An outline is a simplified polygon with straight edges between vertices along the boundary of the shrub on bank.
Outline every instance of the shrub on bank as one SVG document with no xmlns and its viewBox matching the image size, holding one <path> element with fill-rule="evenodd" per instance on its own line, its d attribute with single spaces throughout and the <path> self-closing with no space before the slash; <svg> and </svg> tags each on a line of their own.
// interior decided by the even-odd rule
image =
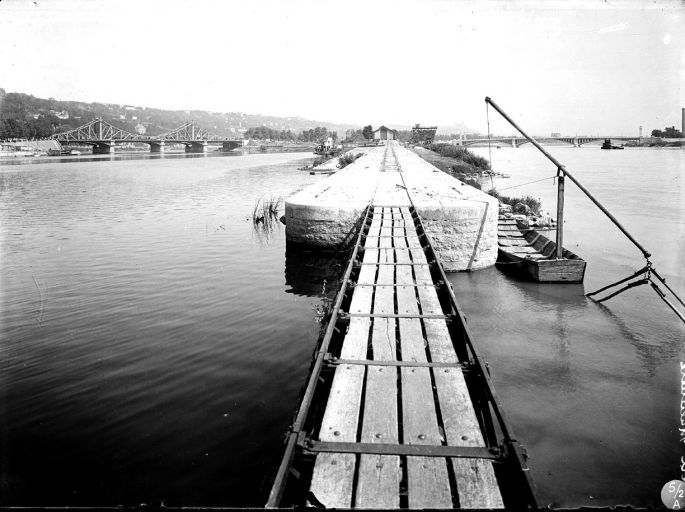
<svg viewBox="0 0 685 512">
<path fill-rule="evenodd" d="M 363 155 L 360 153 L 354 155 L 351 153 L 346 153 L 338 159 L 338 167 L 341 169 L 345 167 L 353 162 L 357 159 L 361 157 Z"/>
<path fill-rule="evenodd" d="M 510 197 L 501 194 L 494 188 L 493 188 L 486 192 L 496 198 L 502 203 L 510 205 L 515 213 L 521 213 L 539 215 L 541 211 L 542 204 L 539 200 L 531 196 Z"/>
<path fill-rule="evenodd" d="M 316 157 L 312 163 L 312 167 L 315 167 L 322 164 L 328 160 L 329 159 L 323 156 L 318 156 L 320 157 Z"/>
<path fill-rule="evenodd" d="M 479 169 L 485 170 L 489 170 L 489 163 L 487 159 L 472 153 L 466 148 L 444 143 L 434 143 L 429 146 L 429 149 L 443 156 L 460 160 L 470 165 Z"/>
<path fill-rule="evenodd" d="M 482 187 L 478 180 L 471 177 L 471 176 L 461 173 L 454 173 L 453 176 L 464 183 L 473 187 L 481 191 Z"/>
</svg>

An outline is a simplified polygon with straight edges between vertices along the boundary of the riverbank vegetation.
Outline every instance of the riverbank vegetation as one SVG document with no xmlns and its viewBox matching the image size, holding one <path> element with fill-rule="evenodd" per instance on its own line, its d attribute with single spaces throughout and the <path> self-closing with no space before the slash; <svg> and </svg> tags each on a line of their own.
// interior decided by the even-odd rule
<svg viewBox="0 0 685 512">
<path fill-rule="evenodd" d="M 349 152 L 340 157 L 338 160 L 338 168 L 342 169 L 343 168 L 352 163 L 363 155 L 362 153 L 353 154 Z"/>
<path fill-rule="evenodd" d="M 483 171 L 489 170 L 489 164 L 488 160 L 472 153 L 466 148 L 454 146 L 450 144 L 442 143 L 430 144 L 427 148 L 419 146 L 412 148 L 417 154 L 436 167 L 444 172 L 465 183 L 478 189 L 482 188 L 479 179 L 482 175 Z"/>
<path fill-rule="evenodd" d="M 328 130 L 327 128 L 319 126 L 312 129 L 308 129 L 298 133 L 294 133 L 290 130 L 278 130 L 269 128 L 265 126 L 261 126 L 247 129 L 244 134 L 244 138 L 251 139 L 278 141 L 318 142 L 326 139 L 330 136 L 333 141 L 337 141 L 337 132 Z"/>
<path fill-rule="evenodd" d="M 255 202 L 253 209 L 252 220 L 255 225 L 262 224 L 267 225 L 275 220 L 278 220 L 278 214 L 282 201 L 282 197 L 272 197 L 268 199 L 261 197 Z"/>
<path fill-rule="evenodd" d="M 676 129 L 674 125 L 670 127 L 667 127 L 663 130 L 656 129 L 651 132 L 651 137 L 670 138 L 682 138 L 683 136 L 682 132 Z"/>
<path fill-rule="evenodd" d="M 450 144 L 436 143 L 424 148 L 415 146 L 414 151 L 420 156 L 436 167 L 459 180 L 482 191 L 480 179 L 485 171 L 490 171 L 490 166 L 488 160 L 472 153 L 468 149 Z M 498 192 L 494 187 L 485 192 L 494 197 L 504 204 L 510 205 L 515 213 L 519 213 L 531 215 L 539 215 L 542 207 L 541 202 L 532 196 L 507 196 Z"/>
<path fill-rule="evenodd" d="M 487 191 L 488 194 L 498 199 L 500 203 L 506 204 L 511 206 L 514 213 L 517 213 L 531 215 L 540 215 L 542 205 L 539 200 L 529 195 L 525 196 L 521 196 L 511 197 L 500 194 L 495 188 L 493 188 Z"/>
<path fill-rule="evenodd" d="M 469 171 L 473 170 L 473 169 L 481 171 L 490 169 L 490 165 L 488 160 L 472 153 L 466 148 L 445 143 L 435 143 L 428 146 L 428 149 L 435 152 L 444 157 L 451 158 L 459 161 L 462 165 L 465 164 L 470 166 Z"/>
</svg>

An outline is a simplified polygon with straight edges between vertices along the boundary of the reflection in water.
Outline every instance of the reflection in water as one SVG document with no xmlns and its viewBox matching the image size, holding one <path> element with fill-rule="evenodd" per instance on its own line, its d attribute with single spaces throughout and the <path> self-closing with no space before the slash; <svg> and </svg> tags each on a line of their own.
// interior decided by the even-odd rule
<svg viewBox="0 0 685 512">
<path fill-rule="evenodd" d="M 551 303 L 566 309 L 571 308 L 571 309 L 582 308 L 587 305 L 588 300 L 585 296 L 584 288 L 583 284 L 565 284 L 541 283 L 526 281 L 520 281 L 512 280 L 520 291 L 525 301 L 529 303 L 547 306 Z"/>
<path fill-rule="evenodd" d="M 599 303 L 594 301 L 589 301 L 608 319 L 617 326 L 621 334 L 621 338 L 631 344 L 636 350 L 636 355 L 641 362 L 641 366 L 646 370 L 649 376 L 654 376 L 659 366 L 669 361 L 675 360 L 682 349 L 682 339 L 677 336 L 669 336 L 667 332 L 656 340 L 652 335 L 649 339 L 641 334 L 641 333 L 631 329 L 622 318 L 617 315 L 607 306 L 603 303 Z"/>
<path fill-rule="evenodd" d="M 198 159 L 220 157 L 229 157 L 244 156 L 254 152 L 248 148 L 237 148 L 230 151 L 223 151 L 222 149 L 210 150 L 205 153 L 186 153 L 183 151 L 169 151 L 162 153 L 136 152 L 118 152 L 109 154 L 97 155 L 88 154 L 80 156 L 70 156 L 70 155 L 50 157 L 35 157 L 4 159 L 0 159 L 0 166 L 9 166 L 35 164 L 69 164 L 87 162 L 118 161 L 147 160 L 188 159 Z M 309 150 L 303 151 L 299 149 L 285 152 L 282 148 L 280 151 L 271 151 L 259 152 L 263 154 L 286 153 L 302 153 L 303 158 L 310 156 L 311 152 Z"/>
<path fill-rule="evenodd" d="M 337 282 L 343 275 L 347 261 L 346 254 L 333 255 L 329 253 L 308 249 L 296 244 L 286 242 L 285 278 L 287 285 L 291 287 L 285 292 L 312 297 L 321 297 L 325 281 L 325 293 L 327 298 L 333 298 L 337 292 Z"/>
<path fill-rule="evenodd" d="M 148 161 L 81 163 L 16 166 L 0 168 L 0 284 L 0 350 L 3 354 L 0 394 L 0 506 L 114 506 L 164 502 L 170 506 L 259 506 L 265 502 L 269 487 L 259 484 L 281 457 L 281 437 L 291 418 L 319 329 L 311 318 L 315 300 L 284 293 L 282 264 L 285 248 L 282 225 L 273 230 L 269 245 L 251 240 L 254 190 L 268 197 L 286 196 L 317 178 L 297 171 L 299 155 L 268 154 L 222 159 L 197 156 Z"/>
<path fill-rule="evenodd" d="M 0 160 L 0 165 L 17 165 L 40 164 L 70 164 L 88 162 L 119 161 L 150 160 L 184 159 L 221 157 L 228 156 L 241 156 L 242 152 L 232 152 L 214 151 L 216 152 L 198 153 L 172 152 L 160 153 L 129 152 L 127 153 L 116 153 L 101 155 L 68 156 L 50 157 L 37 157 L 6 160 Z"/>
</svg>

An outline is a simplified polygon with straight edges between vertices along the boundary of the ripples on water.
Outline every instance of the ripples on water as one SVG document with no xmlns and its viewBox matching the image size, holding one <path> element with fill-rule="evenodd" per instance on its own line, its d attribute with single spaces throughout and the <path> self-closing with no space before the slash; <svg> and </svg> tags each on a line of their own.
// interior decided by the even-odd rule
<svg viewBox="0 0 685 512">
<path fill-rule="evenodd" d="M 680 322 L 648 285 L 633 289 L 600 305 L 587 299 L 583 295 L 622 278 L 645 266 L 641 254 L 572 183 L 567 180 L 564 243 L 588 262 L 584 285 L 547 285 L 517 282 L 495 269 L 451 276 L 461 305 L 466 310 L 472 331 L 490 365 L 495 385 L 519 437 L 528 449 L 533 476 L 543 504 L 566 507 L 632 504 L 637 506 L 660 505 L 659 492 L 664 483 L 681 475 L 678 432 L 680 393 L 679 361 L 684 361 L 684 330 Z M 681 296 L 685 295 L 685 255 L 684 151 L 648 150 L 601 151 L 597 148 L 549 147 L 550 151 L 596 196 L 653 255 L 652 260 L 660 273 Z M 494 183 L 506 195 L 531 195 L 542 199 L 544 208 L 556 210 L 556 189 L 551 180 L 523 186 L 518 185 L 553 175 L 555 170 L 533 147 L 493 150 L 493 168 L 512 176 Z"/>
<path fill-rule="evenodd" d="M 47 163 L 0 170 L 2 185 L 2 267 L 3 411 L 7 432 L 3 448 L 3 474 L 9 478 L 2 490 L 2 503 L 44 505 L 105 505 L 152 503 L 210 505 L 258 505 L 264 502 L 266 479 L 281 451 L 280 439 L 295 407 L 319 327 L 312 319 L 322 283 L 308 285 L 284 275 L 284 228 L 279 222 L 271 233 L 254 232 L 251 220 L 252 207 L 259 196 L 286 196 L 320 178 L 295 170 L 304 155 L 256 155 L 243 157 L 119 162 L 103 161 L 54 166 Z M 297 278 L 296 260 L 288 265 Z"/>
<path fill-rule="evenodd" d="M 262 506 L 282 452 L 281 437 L 288 425 L 305 378 L 319 327 L 312 319 L 324 280 L 333 281 L 341 263 L 286 250 L 282 225 L 269 232 L 254 232 L 250 216 L 258 197 L 284 196 L 324 178 L 296 171 L 298 155 L 253 155 L 227 158 L 148 159 L 143 161 L 95 161 L 0 168 L 2 239 L 2 373 L 0 403 L 3 426 L 1 503 L 17 505 L 103 505 L 134 504 Z M 492 268 L 450 278 L 518 436 L 528 448 L 542 502 L 563 506 L 657 503 L 659 490 L 679 469 L 677 426 L 683 331 L 650 288 L 633 289 L 601 306 L 582 296 L 643 266 L 639 254 L 568 184 L 566 245 L 589 262 L 584 286 L 520 283 Z M 602 152 L 593 148 L 552 148 L 556 156 L 603 201 L 654 254 L 655 265 L 675 289 L 683 291 L 683 153 L 664 150 Z M 500 190 L 554 174 L 544 160 L 525 147 L 493 151 L 494 167 L 513 176 L 496 184 Z M 553 211 L 556 190 L 549 181 L 510 190 L 512 194 L 536 195 Z"/>
</svg>

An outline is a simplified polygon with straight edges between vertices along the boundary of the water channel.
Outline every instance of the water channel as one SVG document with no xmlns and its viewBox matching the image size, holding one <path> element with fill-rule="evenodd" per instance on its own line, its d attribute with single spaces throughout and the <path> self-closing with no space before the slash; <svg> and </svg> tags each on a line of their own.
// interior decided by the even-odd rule
<svg viewBox="0 0 685 512">
<path fill-rule="evenodd" d="M 281 440 L 296 405 L 320 326 L 314 319 L 326 280 L 328 294 L 339 263 L 287 250 L 282 224 L 253 227 L 252 214 L 257 199 L 283 197 L 324 178 L 296 170 L 310 154 L 280 154 L 75 161 L 0 165 L 0 331 L 3 368 L 0 378 L 0 505 L 72 506 L 162 504 L 170 506 L 263 506 L 282 450 Z M 661 485 L 679 475 L 678 430 L 680 377 L 677 363 L 684 360 L 682 328 L 650 288 L 641 287 L 599 306 L 582 295 L 641 268 L 641 256 L 577 190 L 568 185 L 566 245 L 589 262 L 584 286 L 539 285 L 515 281 L 494 268 L 449 277 L 517 434 L 527 449 L 542 503 L 556 506 L 658 504 Z M 654 254 L 653 263 L 674 289 L 685 292 L 683 151 L 635 149 L 605 152 L 595 148 L 557 148 L 552 150 Z M 493 149 L 493 167 L 512 176 L 493 183 L 503 193 L 538 196 L 552 212 L 556 192 L 550 178 L 555 172 L 531 147 Z"/>
</svg>

